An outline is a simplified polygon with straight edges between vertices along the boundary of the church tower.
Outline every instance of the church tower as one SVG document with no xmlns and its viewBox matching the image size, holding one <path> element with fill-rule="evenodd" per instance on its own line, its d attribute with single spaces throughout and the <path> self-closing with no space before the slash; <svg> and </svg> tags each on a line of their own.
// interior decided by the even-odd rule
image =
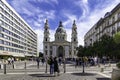
<svg viewBox="0 0 120 80">
<path fill-rule="evenodd" d="M 75 19 L 72 26 L 72 28 L 71 41 L 71 46 L 72 50 L 71 48 L 72 52 L 71 50 L 72 55 L 71 53 L 72 57 L 72 58 L 77 56 L 77 53 L 76 48 L 78 47 L 78 43 L 77 32 L 77 27 L 75 21 Z"/>
<path fill-rule="evenodd" d="M 44 28 L 44 33 L 43 46 L 43 51 L 44 49 L 43 53 L 44 51 L 44 56 L 48 55 L 49 57 L 49 45 L 50 39 L 49 35 L 50 35 L 49 29 L 48 20 L 46 20 Z"/>
</svg>

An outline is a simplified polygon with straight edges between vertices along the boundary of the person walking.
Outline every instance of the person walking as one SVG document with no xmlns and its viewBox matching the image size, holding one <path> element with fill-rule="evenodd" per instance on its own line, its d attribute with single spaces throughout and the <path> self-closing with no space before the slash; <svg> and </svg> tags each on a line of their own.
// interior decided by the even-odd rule
<svg viewBox="0 0 120 80">
<path fill-rule="evenodd" d="M 75 68 L 79 66 L 79 58 L 76 58 L 75 64 Z"/>
<path fill-rule="evenodd" d="M 40 58 L 38 57 L 36 61 L 37 61 L 37 68 L 39 69 Z"/>
<path fill-rule="evenodd" d="M 49 61 L 48 60 L 50 67 L 50 74 L 53 74 L 54 70 L 54 63 L 53 58 L 54 57 L 50 56 Z"/>
<path fill-rule="evenodd" d="M 42 66 L 43 66 L 45 61 L 44 57 L 42 57 L 41 62 L 42 62 Z"/>
<path fill-rule="evenodd" d="M 56 77 L 56 71 L 58 76 L 59 74 L 59 68 L 57 58 L 56 56 L 54 59 L 54 74 Z"/>
</svg>

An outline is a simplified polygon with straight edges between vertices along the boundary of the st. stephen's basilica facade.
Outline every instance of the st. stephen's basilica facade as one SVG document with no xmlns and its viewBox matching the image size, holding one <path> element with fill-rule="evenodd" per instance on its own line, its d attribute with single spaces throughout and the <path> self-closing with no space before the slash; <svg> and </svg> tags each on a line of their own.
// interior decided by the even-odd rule
<svg viewBox="0 0 120 80">
<path fill-rule="evenodd" d="M 43 46 L 43 50 L 44 56 L 51 56 L 56 57 L 54 56 L 59 57 L 72 58 L 76 56 L 77 52 L 76 49 L 78 46 L 77 30 L 77 27 L 75 21 L 73 22 L 72 29 L 71 38 L 71 42 L 67 41 L 67 35 L 66 31 L 63 26 L 61 20 L 58 27 L 56 30 L 55 35 L 54 34 L 55 39 L 54 41 L 50 41 L 50 34 L 49 29 L 48 20 L 46 20 L 44 28 L 44 35 Z"/>
</svg>

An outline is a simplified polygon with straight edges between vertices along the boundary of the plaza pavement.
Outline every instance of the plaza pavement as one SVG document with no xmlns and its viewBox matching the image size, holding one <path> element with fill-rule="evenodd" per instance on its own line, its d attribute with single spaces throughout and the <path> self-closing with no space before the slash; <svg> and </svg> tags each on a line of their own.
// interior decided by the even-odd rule
<svg viewBox="0 0 120 80">
<path fill-rule="evenodd" d="M 108 65 L 108 64 L 104 66 L 102 64 L 101 67 L 95 66 L 89 67 L 85 67 L 85 74 L 82 74 L 82 67 L 80 67 L 74 68 L 76 67 L 72 64 L 67 64 L 66 67 L 66 73 L 64 73 L 64 70 L 62 64 L 60 67 L 60 76 L 54 77 L 54 76 L 49 74 L 49 66 L 48 67 L 48 72 L 46 73 L 45 74 L 45 69 L 46 65 L 44 64 L 43 66 L 41 63 L 39 69 L 37 69 L 36 62 L 31 62 L 33 61 L 29 62 L 28 60 L 27 65 L 27 69 L 24 69 L 24 62 L 16 62 L 15 65 L 16 65 L 15 69 L 12 69 L 12 65 L 7 65 L 7 74 L 2 74 L 4 73 L 3 69 L 0 69 L 0 80 L 111 80 L 110 77 L 111 79 L 111 75 L 112 69 L 116 67 L 115 64 L 112 64 L 110 68 Z M 101 68 L 104 68 L 104 72 L 101 72 Z"/>
</svg>

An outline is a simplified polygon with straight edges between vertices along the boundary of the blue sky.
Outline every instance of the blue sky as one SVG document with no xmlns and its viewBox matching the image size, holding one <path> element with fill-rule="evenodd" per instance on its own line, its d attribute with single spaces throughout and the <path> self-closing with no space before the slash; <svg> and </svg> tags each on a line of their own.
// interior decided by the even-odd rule
<svg viewBox="0 0 120 80">
<path fill-rule="evenodd" d="M 70 41 L 71 41 L 71 29 L 73 21 L 74 20 L 76 20 L 78 35 L 78 39 L 79 45 L 84 45 L 84 36 L 87 31 L 102 17 L 104 17 L 105 13 L 111 11 L 120 1 L 120 0 L 6 0 L 20 15 L 33 29 L 38 35 L 38 41 L 39 51 L 42 51 L 43 31 L 44 23 L 46 19 L 48 19 L 50 28 L 50 37 L 52 42 L 54 39 L 54 35 L 55 31 L 59 24 L 59 21 L 62 21 L 67 33 L 67 40 Z"/>
</svg>

